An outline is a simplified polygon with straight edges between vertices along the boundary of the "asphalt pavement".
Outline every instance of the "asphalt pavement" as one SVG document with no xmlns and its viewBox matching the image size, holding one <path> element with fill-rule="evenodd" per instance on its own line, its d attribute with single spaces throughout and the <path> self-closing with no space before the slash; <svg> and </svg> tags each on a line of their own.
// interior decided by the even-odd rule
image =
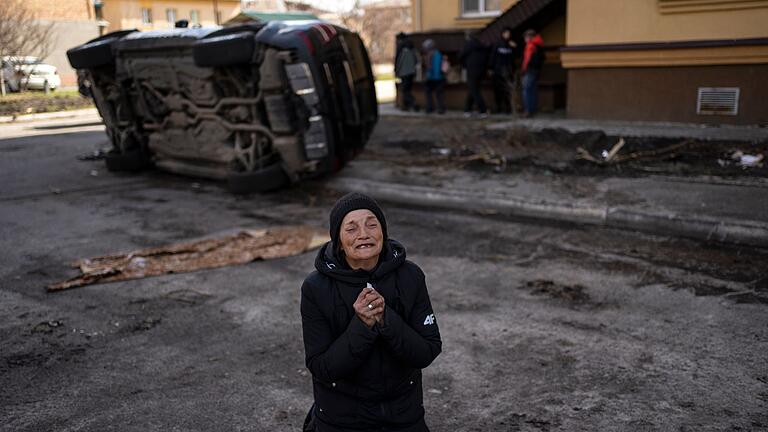
<svg viewBox="0 0 768 432">
<path fill-rule="evenodd" d="M 150 171 L 131 175 L 106 172 L 102 161 L 84 159 L 107 142 L 103 131 L 62 127 L 54 134 L 7 138 L 0 127 L 0 341 L 0 431 L 297 430 L 311 402 L 311 379 L 304 367 L 298 301 L 301 282 L 312 269 L 314 253 L 238 266 L 84 287 L 50 294 L 43 287 L 73 276 L 72 260 L 193 239 L 240 227 L 258 228 L 297 223 L 325 227 L 328 209 L 344 189 L 339 182 L 369 172 L 366 179 L 443 190 L 471 179 L 449 179 L 365 160 L 355 161 L 342 175 L 263 195 L 232 196 L 218 183 Z M 754 245 L 689 239 L 658 232 L 639 232 L 598 224 L 513 215 L 482 206 L 471 211 L 423 201 L 414 203 L 383 197 L 391 236 L 405 243 L 409 259 L 424 268 L 445 350 L 424 373 L 426 420 L 434 431 L 768 430 L 768 281 L 765 274 L 768 250 Z M 585 201 L 600 195 L 613 204 L 635 206 L 668 201 L 647 184 L 627 198 L 600 182 L 579 189 Z M 540 198 L 563 198 L 567 189 L 531 184 Z M 494 175 L 486 175 L 481 184 L 513 191 L 524 183 L 495 184 Z M 677 205 L 697 215 L 685 201 L 696 202 L 690 189 Z M 724 205 L 717 210 L 720 217 L 739 218 Z M 666 189 L 691 187 L 688 183 L 666 182 Z M 374 141 L 393 131 L 376 130 Z"/>
</svg>

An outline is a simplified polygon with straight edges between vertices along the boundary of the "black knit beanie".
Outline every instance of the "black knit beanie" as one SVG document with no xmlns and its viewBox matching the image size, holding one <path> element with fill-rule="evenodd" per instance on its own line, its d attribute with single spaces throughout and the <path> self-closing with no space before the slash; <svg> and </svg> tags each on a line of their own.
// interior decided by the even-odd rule
<svg viewBox="0 0 768 432">
<path fill-rule="evenodd" d="M 382 229 L 384 241 L 387 239 L 387 226 L 383 211 L 374 199 L 366 195 L 356 192 L 352 192 L 340 198 L 335 204 L 330 213 L 330 236 L 333 243 L 337 248 L 340 234 L 340 230 L 343 219 L 349 212 L 360 209 L 366 209 L 371 211 L 378 219 Z"/>
</svg>

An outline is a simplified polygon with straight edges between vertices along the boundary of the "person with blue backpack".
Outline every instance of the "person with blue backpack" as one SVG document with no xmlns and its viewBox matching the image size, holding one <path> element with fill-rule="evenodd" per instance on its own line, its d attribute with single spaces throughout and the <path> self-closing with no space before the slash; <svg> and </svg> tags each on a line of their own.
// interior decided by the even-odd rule
<svg viewBox="0 0 768 432">
<path fill-rule="evenodd" d="M 437 103 L 437 113 L 442 115 L 445 111 L 444 93 L 445 75 L 445 63 L 443 54 L 437 49 L 433 39 L 427 39 L 422 44 L 422 50 L 424 54 L 424 59 L 423 64 L 425 75 L 425 84 L 426 112 L 430 113 L 434 111 L 434 106 L 433 93 Z"/>
</svg>

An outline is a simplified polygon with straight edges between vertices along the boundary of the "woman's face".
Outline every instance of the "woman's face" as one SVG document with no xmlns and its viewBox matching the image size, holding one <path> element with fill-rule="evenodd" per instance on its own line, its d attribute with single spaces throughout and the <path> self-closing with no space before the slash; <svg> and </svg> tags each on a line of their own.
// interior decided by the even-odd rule
<svg viewBox="0 0 768 432">
<path fill-rule="evenodd" d="M 374 214 L 370 210 L 364 209 L 360 209 L 349 212 L 344 218 L 341 225 L 340 236 L 340 245 L 351 268 L 362 268 L 369 270 L 375 267 L 383 246 L 383 234 L 380 223 Z"/>
</svg>

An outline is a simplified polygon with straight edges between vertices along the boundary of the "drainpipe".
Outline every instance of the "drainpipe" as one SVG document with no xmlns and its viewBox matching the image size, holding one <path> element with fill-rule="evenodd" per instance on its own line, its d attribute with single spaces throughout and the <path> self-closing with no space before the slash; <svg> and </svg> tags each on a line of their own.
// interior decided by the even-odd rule
<svg viewBox="0 0 768 432">
<path fill-rule="evenodd" d="M 218 25 L 220 25 L 220 20 L 218 6 L 218 0 L 213 0 L 213 8 L 215 24 Z"/>
<path fill-rule="evenodd" d="M 423 31 L 422 14 L 422 0 L 416 0 L 415 3 L 415 17 L 414 22 L 416 26 L 415 31 Z"/>
</svg>

